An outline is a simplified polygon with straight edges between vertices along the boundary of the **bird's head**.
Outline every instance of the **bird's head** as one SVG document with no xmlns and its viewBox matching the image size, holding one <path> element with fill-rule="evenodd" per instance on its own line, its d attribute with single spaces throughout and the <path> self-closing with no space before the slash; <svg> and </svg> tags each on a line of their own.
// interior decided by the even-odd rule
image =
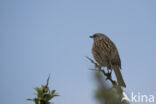
<svg viewBox="0 0 156 104">
<path fill-rule="evenodd" d="M 96 33 L 91 36 L 89 37 L 92 38 L 94 41 L 103 39 L 105 38 L 108 38 L 105 34 L 101 33 Z"/>
</svg>

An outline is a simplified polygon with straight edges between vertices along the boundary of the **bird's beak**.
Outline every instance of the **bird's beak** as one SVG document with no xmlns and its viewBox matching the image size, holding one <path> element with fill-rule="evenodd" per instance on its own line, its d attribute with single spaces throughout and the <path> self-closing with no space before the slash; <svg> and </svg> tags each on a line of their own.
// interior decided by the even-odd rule
<svg viewBox="0 0 156 104">
<path fill-rule="evenodd" d="M 88 36 L 91 38 L 93 38 L 93 36 Z"/>
</svg>

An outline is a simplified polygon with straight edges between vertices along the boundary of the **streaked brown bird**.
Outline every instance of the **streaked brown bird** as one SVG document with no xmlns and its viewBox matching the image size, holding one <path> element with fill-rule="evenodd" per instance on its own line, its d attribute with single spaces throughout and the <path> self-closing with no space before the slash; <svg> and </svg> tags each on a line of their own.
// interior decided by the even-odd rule
<svg viewBox="0 0 156 104">
<path fill-rule="evenodd" d="M 120 86 L 125 87 L 126 87 L 126 85 L 124 81 L 120 70 L 121 68 L 121 63 L 119 54 L 117 49 L 115 45 L 105 34 L 100 33 L 96 33 L 91 36 L 89 37 L 92 38 L 93 38 L 94 42 L 92 48 L 92 52 L 93 56 L 98 63 L 102 66 L 107 67 L 108 70 L 112 70 L 113 69 L 117 78 L 117 81 Z"/>
</svg>

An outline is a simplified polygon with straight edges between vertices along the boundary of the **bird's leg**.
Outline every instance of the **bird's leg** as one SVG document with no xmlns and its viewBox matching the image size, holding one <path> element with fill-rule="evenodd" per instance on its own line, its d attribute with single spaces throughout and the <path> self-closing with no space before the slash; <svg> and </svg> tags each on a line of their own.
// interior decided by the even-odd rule
<svg viewBox="0 0 156 104">
<path fill-rule="evenodd" d="M 107 67 L 107 71 L 109 74 L 109 69 Z"/>
<path fill-rule="evenodd" d="M 108 64 L 107 69 L 108 73 L 111 73 L 111 71 L 108 71 L 112 69 L 111 66 L 111 64 Z"/>
<path fill-rule="evenodd" d="M 111 70 L 110 73 L 111 75 L 112 73 L 112 69 L 109 70 Z"/>
<path fill-rule="evenodd" d="M 106 80 L 111 79 L 111 75 L 112 71 L 111 69 L 107 68 L 108 73 L 107 71 L 106 76 L 107 76 Z M 110 70 L 110 71 L 109 72 L 109 70 Z"/>
<path fill-rule="evenodd" d="M 107 77 L 106 80 L 111 79 L 111 73 L 109 72 L 107 73 L 106 74 Z"/>
<path fill-rule="evenodd" d="M 107 79 L 111 79 L 112 78 L 111 73 L 112 75 L 112 67 L 110 63 L 109 66 L 107 68 L 108 71 L 107 75 Z"/>
<path fill-rule="evenodd" d="M 112 74 L 112 69 L 113 71 L 112 66 L 111 64 L 110 66 L 110 70 L 111 70 L 110 74 Z"/>
</svg>

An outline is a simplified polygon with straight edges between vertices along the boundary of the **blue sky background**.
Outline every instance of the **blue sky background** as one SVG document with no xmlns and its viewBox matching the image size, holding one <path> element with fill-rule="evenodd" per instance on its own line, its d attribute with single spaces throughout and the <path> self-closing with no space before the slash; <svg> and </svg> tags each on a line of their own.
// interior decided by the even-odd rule
<svg viewBox="0 0 156 104">
<path fill-rule="evenodd" d="M 49 73 L 51 73 L 50 88 L 54 88 L 61 96 L 54 99 L 55 104 L 96 104 L 93 93 L 96 87 L 92 74 L 94 73 L 87 69 L 94 67 L 84 56 L 88 56 L 92 58 L 91 51 L 91 47 L 93 42 L 88 36 L 94 33 L 99 32 L 107 34 L 116 44 L 119 50 L 122 62 L 122 71 L 127 87 L 125 90 L 129 95 L 132 92 L 150 95 L 153 94 L 156 98 L 156 74 L 155 76 L 156 71 L 155 67 L 156 61 L 156 47 L 155 49 L 156 41 L 156 0 L 86 0 L 20 0 L 1 0 L 0 3 L 0 93 L 0 100 L 2 104 L 34 104 L 31 102 L 26 101 L 26 98 L 34 97 L 33 92 L 34 92 L 33 88 L 42 84 L 45 84 Z"/>
</svg>

